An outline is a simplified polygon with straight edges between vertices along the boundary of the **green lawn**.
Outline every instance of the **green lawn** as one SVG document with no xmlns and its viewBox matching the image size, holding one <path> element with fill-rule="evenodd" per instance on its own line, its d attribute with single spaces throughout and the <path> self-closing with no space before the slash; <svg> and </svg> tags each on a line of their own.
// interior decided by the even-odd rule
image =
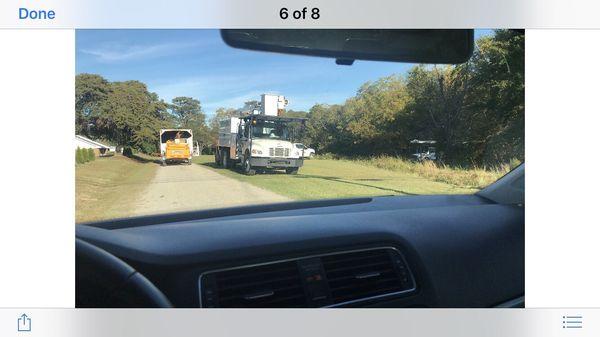
<svg viewBox="0 0 600 337">
<path fill-rule="evenodd" d="M 413 173 L 388 170 L 361 164 L 347 160 L 315 159 L 304 161 L 304 165 L 297 175 L 287 175 L 283 172 L 260 174 L 253 176 L 247 176 L 240 173 L 238 169 L 230 170 L 214 167 L 214 156 L 204 155 L 193 159 L 196 164 L 204 165 L 225 175 L 297 200 L 370 196 L 395 195 L 442 194 L 458 194 L 475 193 L 476 189 L 463 188 L 453 185 L 426 179 Z"/>
<path fill-rule="evenodd" d="M 153 177 L 159 166 L 154 163 L 131 159 L 120 155 L 116 155 L 112 157 L 98 158 L 94 161 L 76 165 L 76 223 L 129 216 L 131 212 L 131 206 Z"/>
</svg>

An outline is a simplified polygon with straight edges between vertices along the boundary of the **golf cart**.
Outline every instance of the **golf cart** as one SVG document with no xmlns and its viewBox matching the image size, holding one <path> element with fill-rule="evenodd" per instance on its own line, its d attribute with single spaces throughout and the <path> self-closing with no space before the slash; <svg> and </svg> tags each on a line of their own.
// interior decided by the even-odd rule
<svg viewBox="0 0 600 337">
<path fill-rule="evenodd" d="M 409 150 L 411 154 L 411 158 L 418 161 L 423 161 L 430 160 L 434 161 L 437 160 L 436 154 L 436 150 L 435 146 L 436 142 L 435 140 L 422 140 L 414 139 L 410 141 Z"/>
</svg>

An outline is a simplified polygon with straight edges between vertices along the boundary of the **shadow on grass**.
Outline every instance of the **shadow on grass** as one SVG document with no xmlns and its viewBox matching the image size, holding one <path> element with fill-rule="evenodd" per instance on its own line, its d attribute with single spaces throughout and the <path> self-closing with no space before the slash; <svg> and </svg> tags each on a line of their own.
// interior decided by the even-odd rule
<svg viewBox="0 0 600 337">
<path fill-rule="evenodd" d="M 398 194 L 411 195 L 419 195 L 417 194 L 391 188 L 376 186 L 368 184 L 357 182 L 360 181 L 383 181 L 383 179 L 362 179 L 355 181 L 350 181 L 344 178 L 330 176 L 308 175 L 302 174 L 300 175 L 296 175 L 292 177 L 297 178 L 301 178 L 299 179 L 308 178 L 321 179 L 335 182 L 353 185 L 358 186 L 367 187 L 389 192 L 393 192 Z"/>
<path fill-rule="evenodd" d="M 161 159 L 159 158 L 142 156 L 137 154 L 134 154 L 130 156 L 125 156 L 131 159 L 135 160 L 141 163 L 154 163 L 160 165 L 161 163 Z"/>
<path fill-rule="evenodd" d="M 206 166 L 212 168 L 216 168 L 214 169 L 220 168 L 216 163 L 212 162 L 207 162 L 205 163 L 193 163 L 195 164 L 203 166 Z"/>
<path fill-rule="evenodd" d="M 383 181 L 386 179 L 369 178 L 371 179 L 355 179 L 355 181 L 350 181 L 344 178 L 333 176 L 310 175 L 306 174 L 288 175 L 285 171 L 275 170 L 271 170 L 265 172 L 257 173 L 258 176 L 265 175 L 285 175 L 291 178 L 296 179 L 304 179 L 309 178 L 326 180 L 328 181 L 358 186 L 372 188 L 388 192 L 392 192 L 396 194 L 413 195 L 419 195 L 417 194 L 391 188 L 376 186 L 365 183 L 361 183 L 361 181 L 367 182 L 370 181 Z M 215 164 L 217 163 L 211 162 L 206 163 L 197 163 L 200 165 L 216 169 L 221 168 Z M 229 170 L 231 171 L 243 175 L 239 170 L 233 168 Z"/>
</svg>

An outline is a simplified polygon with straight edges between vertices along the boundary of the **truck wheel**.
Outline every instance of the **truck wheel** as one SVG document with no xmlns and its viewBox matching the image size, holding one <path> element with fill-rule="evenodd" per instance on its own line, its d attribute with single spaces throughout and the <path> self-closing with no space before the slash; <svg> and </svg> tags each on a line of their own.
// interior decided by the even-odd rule
<svg viewBox="0 0 600 337">
<path fill-rule="evenodd" d="M 299 169 L 300 168 L 295 167 L 293 168 L 286 168 L 285 170 L 286 174 L 290 174 L 294 175 L 298 173 Z"/>
<path fill-rule="evenodd" d="M 215 159 L 215 163 L 217 166 L 221 166 L 220 150 L 218 148 L 216 151 L 215 149 L 215 153 L 214 155 Z"/>
<path fill-rule="evenodd" d="M 226 169 L 230 167 L 230 162 L 228 154 L 226 150 L 222 150 L 221 157 L 221 166 Z"/>
<path fill-rule="evenodd" d="M 243 170 L 244 174 L 249 175 L 254 175 L 256 172 L 252 167 L 250 163 L 250 157 L 249 155 L 245 155 L 244 157 L 243 166 Z"/>
</svg>

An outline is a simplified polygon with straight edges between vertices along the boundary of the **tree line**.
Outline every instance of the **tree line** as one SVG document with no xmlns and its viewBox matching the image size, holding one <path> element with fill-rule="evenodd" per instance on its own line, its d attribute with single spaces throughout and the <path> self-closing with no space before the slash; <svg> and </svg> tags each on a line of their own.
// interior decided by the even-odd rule
<svg viewBox="0 0 600 337">
<path fill-rule="evenodd" d="M 135 150 L 150 154 L 158 152 L 158 138 L 159 130 L 165 128 L 181 128 L 192 129 L 196 140 L 203 144 L 211 143 L 211 137 L 208 127 L 205 114 L 202 110 L 200 101 L 191 97 L 176 97 L 169 103 L 160 99 L 156 93 L 149 92 L 146 85 L 139 81 L 109 82 L 100 75 L 83 73 L 76 76 L 76 114 L 75 123 L 76 133 L 123 147 L 128 147 Z"/>
<path fill-rule="evenodd" d="M 403 75 L 393 75 L 363 84 L 356 93 L 342 104 L 316 104 L 307 111 L 286 111 L 287 116 L 308 118 L 297 139 L 315 148 L 318 153 L 331 153 L 346 156 L 395 155 L 409 155 L 411 139 L 436 140 L 439 158 L 445 163 L 463 165 L 495 165 L 508 162 L 514 158 L 524 161 L 524 32 L 511 30 L 496 30 L 494 34 L 477 40 L 473 57 L 464 64 L 449 66 L 417 65 Z M 160 100 L 156 94 L 149 92 L 145 84 L 138 81 L 110 82 L 96 74 L 79 74 L 76 79 L 76 129 L 78 133 L 102 139 L 148 153 L 157 152 L 159 129 L 171 127 L 192 128 L 196 140 L 208 149 L 215 144 L 218 134 L 218 120 L 255 108 L 258 101 L 248 101 L 240 108 L 220 107 L 211 119 L 207 119 L 199 101 L 190 97 L 176 97 L 169 103 Z"/>
<path fill-rule="evenodd" d="M 478 39 L 473 57 L 466 63 L 454 66 L 415 66 L 404 76 L 393 75 L 362 85 L 355 96 L 338 105 L 317 104 L 310 109 L 306 126 L 305 141 L 315 147 L 318 152 L 328 152 L 343 155 L 408 155 L 410 141 L 414 139 L 437 141 L 438 156 L 443 162 L 461 165 L 496 165 L 509 162 L 513 158 L 524 161 L 524 32 L 509 30 L 497 30 L 494 35 Z"/>
</svg>

